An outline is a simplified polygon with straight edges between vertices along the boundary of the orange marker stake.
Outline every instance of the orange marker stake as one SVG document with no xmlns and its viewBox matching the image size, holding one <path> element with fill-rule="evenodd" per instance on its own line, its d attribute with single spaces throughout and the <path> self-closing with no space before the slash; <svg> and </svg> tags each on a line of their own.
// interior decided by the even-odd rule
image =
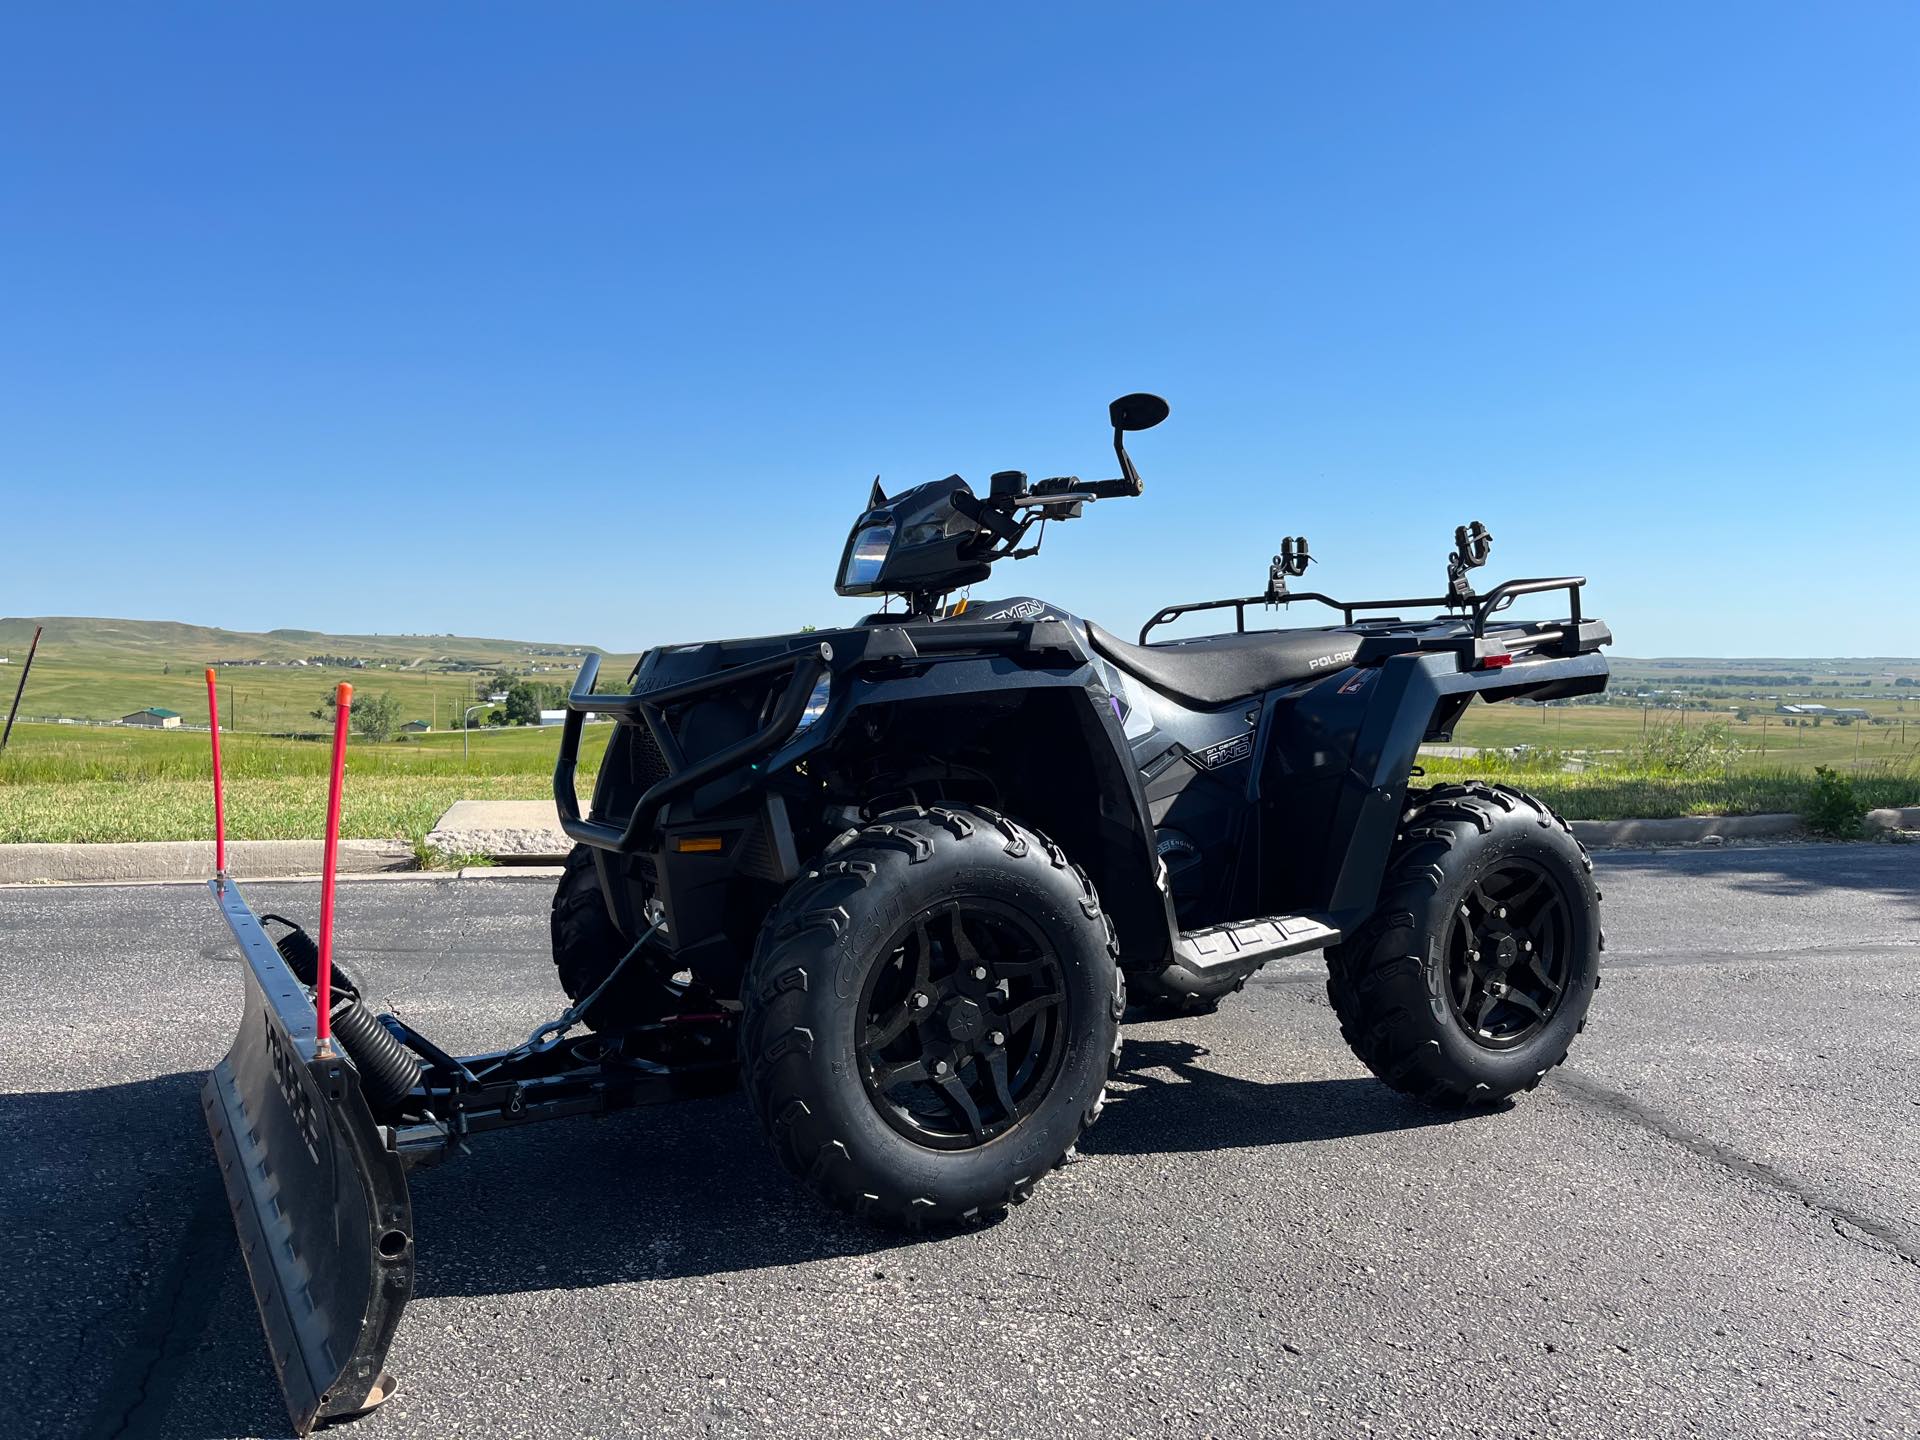
<svg viewBox="0 0 1920 1440">
<path fill-rule="evenodd" d="M 205 672 L 208 694 L 208 711 L 211 743 L 216 851 L 216 878 L 224 881 L 227 876 L 225 841 L 223 795 L 223 781 L 217 696 L 216 671 L 208 667 Z"/>
<path fill-rule="evenodd" d="M 335 883 L 348 729 L 352 692 L 351 684 L 341 683 L 336 688 L 336 716 L 324 850 L 320 923 L 318 972 L 316 978 L 316 1032 L 321 1053 L 330 1053 L 330 1010 Z"/>
</svg>

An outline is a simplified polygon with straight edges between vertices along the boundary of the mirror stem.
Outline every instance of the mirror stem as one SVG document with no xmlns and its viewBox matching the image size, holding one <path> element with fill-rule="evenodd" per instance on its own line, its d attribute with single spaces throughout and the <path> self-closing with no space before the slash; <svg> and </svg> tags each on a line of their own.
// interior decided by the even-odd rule
<svg viewBox="0 0 1920 1440">
<path fill-rule="evenodd" d="M 1114 447 L 1121 467 L 1122 477 L 1128 487 L 1128 494 L 1138 498 L 1143 492 L 1143 483 L 1124 445 L 1124 431 L 1116 426 L 1114 433 Z"/>
</svg>

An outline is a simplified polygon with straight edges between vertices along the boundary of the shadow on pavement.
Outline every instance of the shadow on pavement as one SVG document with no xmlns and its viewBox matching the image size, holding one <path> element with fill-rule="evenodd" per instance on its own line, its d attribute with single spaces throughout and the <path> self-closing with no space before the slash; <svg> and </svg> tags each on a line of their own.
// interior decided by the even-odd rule
<svg viewBox="0 0 1920 1440">
<path fill-rule="evenodd" d="M 1197 1062 L 1211 1052 L 1188 1041 L 1128 1039 L 1101 1122 L 1084 1137 L 1079 1150 L 1088 1156 L 1191 1152 L 1281 1145 L 1422 1128 L 1470 1120 L 1474 1115 L 1433 1110 L 1401 1095 L 1373 1078 L 1331 1078 L 1271 1083 L 1247 1080 L 1205 1068 Z"/>
<path fill-rule="evenodd" d="M 11 1346 L 10 1385 L 32 1379 L 34 1394 L 7 1397 L 9 1413 L 65 1414 L 76 1434 L 237 1434 L 285 1423 L 253 1311 L 232 1299 L 245 1293 L 237 1247 L 198 1103 L 199 1073 L 182 1073 L 90 1090 L 0 1096 L 0 1142 L 15 1159 L 0 1179 L 0 1216 L 20 1255 L 0 1301 L 0 1320 Z M 884 1252 L 912 1241 L 821 1212 L 774 1162 L 745 1105 L 736 1095 L 491 1135 L 468 1155 L 411 1176 L 419 1265 L 416 1298 L 496 1295 L 703 1276 Z M 1207 1070 L 1198 1063 L 1207 1051 L 1183 1041 L 1129 1039 L 1105 1116 L 1081 1146 L 1088 1157 L 1275 1145 L 1413 1128 L 1445 1121 L 1369 1079 L 1328 1079 L 1266 1085 Z M 209 1369 L 222 1383 L 201 1386 Z"/>
<path fill-rule="evenodd" d="M 175 1073 L 143 1081 L 75 1091 L 0 1095 L 0 1144 L 10 1161 L 0 1176 L 0 1224 L 10 1240 L 7 1284 L 0 1288 L 0 1329 L 8 1348 L 0 1411 L 27 1428 L 8 1433 L 133 1437 L 156 1434 L 171 1399 L 211 1331 L 222 1291 L 240 1278 L 241 1263 L 198 1097 L 201 1074 Z M 260 1426 L 287 1423 L 258 1333 L 234 1336 L 224 1399 L 198 1421 L 210 1436 L 254 1433 Z"/>
<path fill-rule="evenodd" d="M 1795 844 L 1746 848 L 1600 852 L 1595 856 L 1603 877 L 1609 872 L 1642 872 L 1667 879 L 1679 873 L 1717 882 L 1750 894 L 1791 898 L 1839 890 L 1868 893 L 1906 901 L 1916 915 L 1920 915 L 1920 846 L 1888 844 Z"/>
</svg>

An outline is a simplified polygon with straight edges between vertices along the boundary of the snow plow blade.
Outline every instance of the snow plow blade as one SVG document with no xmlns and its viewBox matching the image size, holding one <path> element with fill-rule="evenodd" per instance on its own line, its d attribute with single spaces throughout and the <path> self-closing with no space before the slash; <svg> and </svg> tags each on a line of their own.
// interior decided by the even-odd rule
<svg viewBox="0 0 1920 1440">
<path fill-rule="evenodd" d="M 252 1288 L 295 1431 L 303 1437 L 324 1421 L 364 1411 L 386 1399 L 394 1387 L 382 1365 L 414 1283 L 414 1246 L 409 1196 L 402 1163 L 367 1107 L 357 1070 L 342 1051 L 320 1055 L 312 998 L 286 964 L 231 880 L 214 879 L 209 885 L 246 959 L 246 1009 L 239 1034 L 202 1089 L 202 1099 Z"/>
</svg>

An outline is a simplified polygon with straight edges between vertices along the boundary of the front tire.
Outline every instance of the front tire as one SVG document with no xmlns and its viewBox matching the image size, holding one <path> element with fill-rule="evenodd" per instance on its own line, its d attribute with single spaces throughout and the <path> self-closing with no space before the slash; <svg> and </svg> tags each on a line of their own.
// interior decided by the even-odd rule
<svg viewBox="0 0 1920 1440">
<path fill-rule="evenodd" d="M 619 973 L 581 1017 L 590 1029 L 609 1034 L 658 1020 L 682 1008 L 685 993 L 662 976 L 649 953 L 636 954 L 622 967 L 620 963 L 635 943 L 618 928 L 604 901 L 592 848 L 581 843 L 570 852 L 549 911 L 551 948 L 560 988 L 574 1004 L 595 992 L 620 965 Z"/>
<path fill-rule="evenodd" d="M 742 1062 L 746 1090 L 781 1162 L 823 1203 L 880 1224 L 910 1228 L 988 1218 L 1021 1200 L 1098 1116 L 1117 1049 L 1124 994 L 1113 931 L 1085 874 L 1045 837 L 989 810 L 957 806 L 895 811 L 835 842 L 768 917 L 743 990 Z"/>
<path fill-rule="evenodd" d="M 1439 1106 L 1493 1103 L 1534 1086 L 1562 1061 L 1583 1025 L 1599 979 L 1600 923 L 1591 860 L 1562 819 L 1538 800 L 1513 787 L 1475 783 L 1440 786 L 1413 798 L 1389 862 L 1377 911 L 1349 940 L 1328 950 L 1328 995 L 1350 1047 L 1374 1074 L 1398 1090 Z"/>
</svg>

